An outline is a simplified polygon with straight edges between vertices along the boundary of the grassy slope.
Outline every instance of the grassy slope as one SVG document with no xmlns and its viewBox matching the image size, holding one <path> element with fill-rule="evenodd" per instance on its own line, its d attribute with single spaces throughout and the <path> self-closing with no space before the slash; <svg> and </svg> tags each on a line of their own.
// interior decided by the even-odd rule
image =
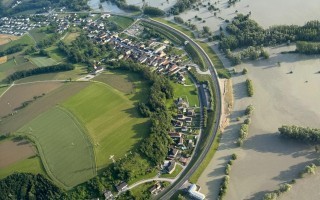
<svg viewBox="0 0 320 200">
<path fill-rule="evenodd" d="M 136 108 L 130 100 L 125 95 L 105 84 L 101 83 L 97 83 L 91 85 L 64 103 L 64 106 L 72 111 L 86 126 L 95 144 L 96 159 L 98 168 L 104 167 L 112 162 L 109 158 L 112 154 L 116 160 L 122 157 L 129 151 L 132 150 L 143 137 L 145 137 L 148 131 L 148 124 L 147 119 L 140 118 Z"/>
<path fill-rule="evenodd" d="M 75 40 L 80 34 L 81 33 L 76 32 L 74 33 L 67 33 L 66 37 L 62 40 L 67 44 L 71 44 L 71 42 Z"/>
<path fill-rule="evenodd" d="M 96 173 L 94 153 L 89 139 L 86 135 L 85 131 L 71 114 L 60 108 L 56 107 L 39 116 L 26 124 L 16 134 L 24 134 L 30 137 L 35 142 L 45 168 L 49 176 L 60 185 L 65 186 L 66 188 L 75 186 L 93 177 Z"/>
</svg>

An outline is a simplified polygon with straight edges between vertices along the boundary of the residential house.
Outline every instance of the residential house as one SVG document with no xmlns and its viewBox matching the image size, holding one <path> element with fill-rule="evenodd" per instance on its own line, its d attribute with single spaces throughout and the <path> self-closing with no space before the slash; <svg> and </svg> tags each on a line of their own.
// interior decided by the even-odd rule
<svg viewBox="0 0 320 200">
<path fill-rule="evenodd" d="M 156 195 L 161 188 L 160 182 L 159 184 L 158 181 L 153 187 L 149 189 L 149 191 L 151 194 Z"/>
<path fill-rule="evenodd" d="M 128 185 L 126 182 L 124 182 L 120 183 L 120 184 L 116 186 L 117 191 L 120 192 L 125 191 L 127 189 Z"/>
<path fill-rule="evenodd" d="M 166 172 L 169 174 L 170 174 L 174 171 L 176 166 L 176 163 L 173 159 L 172 162 L 171 160 L 166 168 Z"/>
<path fill-rule="evenodd" d="M 170 148 L 169 151 L 168 155 L 168 159 L 173 159 L 177 156 L 178 152 L 178 150 L 174 148 Z"/>
<path fill-rule="evenodd" d="M 197 188 L 196 184 L 192 184 L 189 188 L 188 191 L 189 195 L 195 199 L 198 200 L 203 200 L 205 199 L 205 195 L 199 192 L 200 188 L 197 190 Z"/>
<path fill-rule="evenodd" d="M 113 195 L 111 191 L 107 190 L 106 189 L 103 193 L 105 197 L 105 200 L 109 200 L 113 199 Z"/>
</svg>

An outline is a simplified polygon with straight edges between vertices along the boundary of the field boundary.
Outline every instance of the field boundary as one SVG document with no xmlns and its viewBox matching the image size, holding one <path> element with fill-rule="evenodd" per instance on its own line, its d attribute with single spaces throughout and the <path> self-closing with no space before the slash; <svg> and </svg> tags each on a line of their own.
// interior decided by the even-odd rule
<svg viewBox="0 0 320 200">
<path fill-rule="evenodd" d="M 83 124 L 84 124 L 78 117 L 69 110 L 62 106 L 59 105 L 55 106 L 62 110 L 70 117 L 75 120 L 73 120 L 73 121 L 78 128 L 84 133 L 84 138 L 88 140 L 89 141 L 89 145 L 93 150 L 93 154 L 95 155 L 90 155 L 93 157 L 94 161 L 93 163 L 94 163 L 93 169 L 95 169 L 95 176 L 97 173 L 96 158 L 94 144 L 94 139 L 90 137 L 89 131 L 87 129 Z M 83 123 L 78 123 L 81 122 Z"/>
</svg>

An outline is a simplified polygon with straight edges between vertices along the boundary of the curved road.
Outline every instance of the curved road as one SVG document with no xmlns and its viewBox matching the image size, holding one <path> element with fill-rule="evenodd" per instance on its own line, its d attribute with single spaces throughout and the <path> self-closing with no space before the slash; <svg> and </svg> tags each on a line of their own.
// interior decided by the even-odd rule
<svg viewBox="0 0 320 200">
<path fill-rule="evenodd" d="M 222 110 L 221 101 L 221 91 L 218 79 L 218 75 L 214 67 L 214 66 L 209 57 L 205 52 L 196 42 L 186 35 L 180 31 L 172 27 L 157 21 L 150 19 L 141 19 L 141 20 L 164 28 L 179 35 L 191 44 L 200 54 L 202 56 L 208 67 L 214 84 L 214 93 L 216 102 L 215 103 L 215 119 L 213 132 L 207 140 L 207 143 L 201 152 L 200 145 L 198 145 L 195 151 L 195 155 L 189 163 L 196 162 L 192 166 L 188 166 L 181 175 L 179 179 L 175 182 L 167 189 L 165 190 L 156 197 L 158 199 L 168 200 L 175 192 L 179 190 L 182 185 L 188 180 L 197 169 L 200 165 L 209 151 L 213 143 L 218 131 L 220 123 L 221 117 L 221 108 Z M 196 155 L 199 154 L 201 155 Z"/>
</svg>

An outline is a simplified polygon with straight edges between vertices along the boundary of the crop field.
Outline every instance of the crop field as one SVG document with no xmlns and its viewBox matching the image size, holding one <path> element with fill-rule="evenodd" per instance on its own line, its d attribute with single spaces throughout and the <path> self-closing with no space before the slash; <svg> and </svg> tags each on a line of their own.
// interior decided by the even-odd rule
<svg viewBox="0 0 320 200">
<path fill-rule="evenodd" d="M 37 96 L 42 96 L 43 94 L 47 94 L 63 85 L 63 83 L 59 82 L 41 82 L 39 83 L 33 83 L 21 85 L 15 85 L 8 90 L 0 99 L 0 106 L 1 108 L 0 113 L 0 117 L 3 117 L 15 111 L 19 111 L 19 108 L 22 108 L 22 104 L 25 102 L 30 101 L 34 101 L 34 97 Z"/>
<path fill-rule="evenodd" d="M 20 38 L 18 40 L 14 40 L 8 43 L 1 45 L 0 46 L 0 51 L 6 50 L 8 48 L 14 45 L 19 44 L 23 44 L 27 45 L 34 44 L 34 40 L 27 34 L 24 35 Z"/>
<path fill-rule="evenodd" d="M 93 148 L 89 139 L 87 136 L 86 131 L 73 116 L 70 112 L 58 107 L 55 107 L 37 117 L 22 127 L 16 134 L 21 134 L 26 135 L 32 139 L 36 144 L 38 150 L 43 164 L 49 176 L 56 182 L 66 188 L 69 188 L 84 182 L 96 175 L 95 158 Z"/>
<path fill-rule="evenodd" d="M 84 88 L 90 84 L 87 82 L 72 82 L 68 83 L 38 99 L 26 107 L 20 110 L 12 116 L 5 118 L 1 119 L 0 124 L 0 133 L 15 132 L 27 123 L 42 113 L 48 110 L 54 106 L 61 103 Z M 11 98 L 15 98 L 14 93 L 11 93 Z M 0 107 L 2 108 L 2 104 Z"/>
<path fill-rule="evenodd" d="M 46 176 L 46 173 L 42 165 L 40 158 L 36 156 L 28 158 L 27 159 L 16 162 L 4 168 L 1 168 L 0 173 L 0 179 L 4 178 L 9 175 L 14 173 L 15 172 L 20 172 L 29 173 L 38 174 L 38 173 L 43 175 Z"/>
<path fill-rule="evenodd" d="M 103 83 L 96 83 L 89 86 L 66 101 L 63 105 L 70 110 L 84 123 L 94 143 L 96 157 L 97 167 L 100 168 L 104 167 L 112 162 L 110 158 L 112 155 L 115 160 L 125 156 L 125 154 L 134 149 L 139 141 L 146 136 L 148 129 L 148 120 L 145 118 L 141 118 L 133 102 L 128 99 L 124 94 Z"/>
<path fill-rule="evenodd" d="M 1 142 L 0 143 L 0 161 L 1 159 L 0 165 L 0 169 L 2 169 L 9 166 L 14 163 L 18 162 L 18 161 L 26 159 L 34 155 L 35 155 L 35 150 L 29 142 L 24 140 L 17 141 L 11 140 L 6 140 Z"/>
<path fill-rule="evenodd" d="M 67 44 L 71 44 L 71 42 L 75 40 L 80 34 L 76 32 L 77 33 L 68 33 L 67 36 L 62 40 Z"/>
<path fill-rule="evenodd" d="M 39 67 L 43 67 L 50 66 L 58 64 L 57 63 L 54 59 L 46 57 L 30 57 L 31 62 Z"/>
</svg>

